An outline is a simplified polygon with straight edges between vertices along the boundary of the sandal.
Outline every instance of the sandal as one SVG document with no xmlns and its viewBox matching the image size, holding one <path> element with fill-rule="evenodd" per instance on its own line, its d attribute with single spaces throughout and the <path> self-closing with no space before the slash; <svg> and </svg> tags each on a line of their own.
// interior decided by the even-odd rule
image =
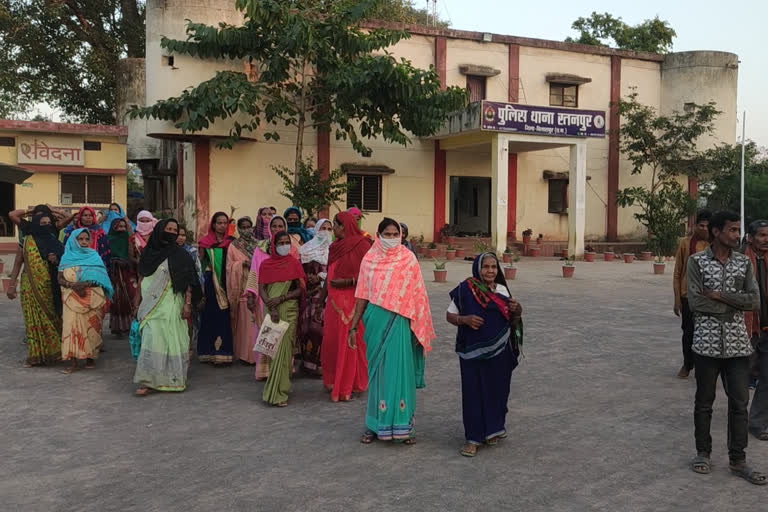
<svg viewBox="0 0 768 512">
<path fill-rule="evenodd" d="M 149 395 L 152 391 L 151 389 L 146 387 L 141 387 L 143 388 L 138 388 L 135 392 L 136 397 L 137 396 L 142 397 Z"/>
<path fill-rule="evenodd" d="M 697 455 L 693 460 L 691 464 L 693 471 L 700 474 L 709 474 L 711 471 L 711 459 L 707 456 L 701 455 Z"/>
<path fill-rule="evenodd" d="M 370 444 L 376 439 L 376 435 L 373 431 L 369 430 L 366 430 L 362 435 L 359 441 L 363 444 Z"/>
<path fill-rule="evenodd" d="M 406 445 L 412 445 L 416 444 L 416 439 L 414 436 L 403 441 L 403 444 Z"/>
<path fill-rule="evenodd" d="M 745 463 L 741 463 L 736 465 L 732 464 L 729 465 L 729 469 L 733 474 L 742 478 L 755 485 L 764 485 L 768 484 L 768 478 L 763 474 L 754 470 Z"/>
<path fill-rule="evenodd" d="M 285 402 L 281 402 L 273 405 L 275 405 L 275 407 L 280 407 L 280 408 L 289 406 L 287 401 L 283 401 Z"/>
<path fill-rule="evenodd" d="M 25 361 L 23 365 L 23 368 L 32 368 L 33 366 L 30 362 L 26 361 Z"/>
<path fill-rule="evenodd" d="M 60 373 L 67 375 L 69 375 L 79 370 L 79 368 L 77 367 L 68 367 L 60 371 Z"/>
<path fill-rule="evenodd" d="M 470 443 L 466 443 L 462 448 L 460 451 L 460 454 L 465 457 L 475 457 L 477 453 L 477 445 Z"/>
</svg>

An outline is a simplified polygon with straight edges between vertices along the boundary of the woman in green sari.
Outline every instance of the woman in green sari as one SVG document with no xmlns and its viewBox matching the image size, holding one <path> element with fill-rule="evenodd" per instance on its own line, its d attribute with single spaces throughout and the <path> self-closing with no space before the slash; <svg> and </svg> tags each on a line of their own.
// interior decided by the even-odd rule
<svg viewBox="0 0 768 512">
<path fill-rule="evenodd" d="M 275 406 L 284 407 L 288 405 L 288 396 L 291 387 L 292 361 L 298 323 L 300 316 L 300 306 L 306 287 L 306 276 L 300 262 L 290 254 L 291 248 L 291 239 L 287 231 L 281 231 L 273 235 L 270 251 L 270 258 L 262 262 L 259 269 L 259 294 L 273 323 L 280 321 L 288 322 L 289 326 L 279 345 L 277 353 L 271 362 L 269 375 L 263 393 L 263 401 Z"/>
<path fill-rule="evenodd" d="M 387 441 L 401 441 L 408 445 L 415 442 L 414 418 L 416 406 L 416 389 L 425 387 L 424 371 L 425 365 L 425 353 L 431 349 L 430 342 L 435 338 L 428 298 L 418 262 L 413 254 L 401 242 L 401 227 L 392 219 L 386 218 L 379 224 L 378 234 L 373 246 L 363 258 L 355 294 L 357 301 L 351 325 L 357 326 L 361 318 L 365 328 L 364 338 L 367 348 L 369 387 L 366 421 L 367 429 L 360 439 L 365 445 L 376 439 Z M 349 332 L 348 345 L 356 350 L 356 326 Z"/>
</svg>

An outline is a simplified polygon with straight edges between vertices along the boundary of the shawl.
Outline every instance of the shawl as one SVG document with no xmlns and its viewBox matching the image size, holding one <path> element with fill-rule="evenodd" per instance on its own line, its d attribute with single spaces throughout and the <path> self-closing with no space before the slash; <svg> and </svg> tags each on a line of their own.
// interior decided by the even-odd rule
<svg viewBox="0 0 768 512">
<path fill-rule="evenodd" d="M 147 245 L 149 237 L 152 233 L 154 228 L 159 221 L 147 210 L 141 210 L 137 216 L 136 236 L 135 238 L 137 246 L 142 249 Z M 148 217 L 152 220 L 144 222 L 139 219 Z"/>
<path fill-rule="evenodd" d="M 316 233 L 315 237 L 301 247 L 299 251 L 302 263 L 308 263 L 314 261 L 326 266 L 328 261 L 329 248 L 332 242 L 330 236 L 326 237 L 318 236 L 320 227 L 325 223 L 330 223 L 329 219 L 320 219 L 316 225 Z"/>
<path fill-rule="evenodd" d="M 107 210 L 104 219 L 101 224 L 102 229 L 109 234 L 111 230 L 114 220 L 119 219 L 126 218 L 126 214 L 125 211 L 121 205 L 117 203 L 112 203 L 119 208 L 119 212 L 115 212 L 110 209 Z M 136 224 L 131 221 L 126 219 L 134 230 L 136 229 Z"/>
<path fill-rule="evenodd" d="M 227 249 L 230 244 L 233 240 L 233 238 L 225 235 L 223 239 L 219 242 L 214 229 L 214 223 L 216 218 L 223 215 L 227 218 L 228 226 L 229 224 L 229 217 L 223 212 L 216 212 L 212 217 L 209 225 L 208 232 L 203 238 L 201 238 L 198 244 L 200 248 L 207 249 L 218 248 Z"/>
<path fill-rule="evenodd" d="M 185 293 L 187 288 L 191 288 L 193 302 L 197 303 L 202 296 L 199 278 L 195 264 L 189 253 L 175 241 L 168 241 L 164 239 L 164 232 L 167 225 L 172 222 L 178 224 L 175 219 L 164 219 L 156 224 L 149 242 L 141 255 L 138 267 L 139 275 L 144 277 L 154 274 L 163 261 L 168 260 L 169 272 L 174 293 Z"/>
<path fill-rule="evenodd" d="M 91 248 L 97 248 L 99 239 L 106 236 L 106 232 L 100 224 L 96 223 L 96 212 L 91 206 L 83 206 L 76 215 L 71 225 L 65 229 L 65 238 L 68 238 L 75 230 L 84 228 L 90 230 L 91 242 L 90 244 Z M 82 225 L 81 216 L 86 211 L 90 211 L 95 222 L 89 226 Z"/>
<path fill-rule="evenodd" d="M 275 234 L 272 239 L 270 250 L 270 257 L 262 262 L 259 268 L 259 284 L 269 284 L 290 281 L 297 279 L 304 283 L 306 276 L 301 263 L 295 258 L 289 254 L 284 256 L 277 255 L 275 240 L 280 236 L 287 235 L 287 232 L 283 231 Z"/>
<path fill-rule="evenodd" d="M 119 222 L 123 221 L 128 222 L 123 218 L 118 217 L 113 220 L 109 227 L 108 234 L 110 245 L 111 255 L 118 258 L 124 259 L 128 259 L 129 255 L 128 251 L 129 245 L 129 238 L 130 236 L 127 230 L 122 232 L 114 231 L 114 229 Z"/>
<path fill-rule="evenodd" d="M 47 261 L 47 255 L 53 252 L 60 260 L 64 252 L 64 247 L 58 238 L 58 231 L 54 223 L 56 219 L 52 216 L 44 213 L 39 213 L 32 218 L 25 231 L 25 236 L 32 236 L 43 260 Z M 45 226 L 40 224 L 43 217 L 47 217 L 51 220 L 51 224 Z"/>
<path fill-rule="evenodd" d="M 299 226 L 289 226 L 286 219 L 287 230 L 289 234 L 298 234 L 300 237 L 303 244 L 311 240 L 312 236 L 308 230 L 301 224 L 302 214 L 301 210 L 297 206 L 292 206 L 285 210 L 283 217 L 287 219 L 287 218 L 290 213 L 294 213 L 298 214 L 299 220 Z"/>
<path fill-rule="evenodd" d="M 239 228 L 240 222 L 244 220 L 248 221 L 253 225 L 252 219 L 248 216 L 244 216 L 237 220 L 238 231 L 239 237 L 231 243 L 234 245 L 250 258 L 253 258 L 253 253 L 259 241 L 255 235 L 255 231 L 253 228 L 245 230 Z"/>
<path fill-rule="evenodd" d="M 257 240 L 270 240 L 271 236 L 270 227 L 269 228 L 270 221 L 266 221 L 262 217 L 263 212 L 271 209 L 268 207 L 263 207 L 258 210 L 258 213 L 255 226 L 254 227 L 254 233 Z"/>
<path fill-rule="evenodd" d="M 86 228 L 80 228 L 73 231 L 67 242 L 64 254 L 60 261 L 59 268 L 60 271 L 74 267 L 79 267 L 77 275 L 78 282 L 82 282 L 95 283 L 103 289 L 109 299 L 113 296 L 114 291 L 104 263 L 96 250 L 89 247 L 85 249 L 79 245 L 77 238 Z"/>
<path fill-rule="evenodd" d="M 508 287 L 496 254 L 491 252 L 486 252 L 479 255 L 475 260 L 472 267 L 473 277 L 469 278 L 465 281 L 471 291 L 474 298 L 483 309 L 486 309 L 491 302 L 495 303 L 506 320 L 510 320 L 510 316 L 507 305 L 507 299 L 490 290 L 483 280 L 481 275 L 482 263 L 483 259 L 489 256 L 496 260 L 497 272 L 495 280 L 497 284 L 505 287 L 511 298 L 511 293 Z"/>
<path fill-rule="evenodd" d="M 341 212 L 335 216 L 335 221 L 344 226 L 344 238 L 337 240 L 330 245 L 328 259 L 328 266 L 338 261 L 339 263 L 334 273 L 335 278 L 357 278 L 360 271 L 360 265 L 363 258 L 371 247 L 371 240 L 365 236 L 358 226 L 353 216 L 347 212 Z"/>
<path fill-rule="evenodd" d="M 356 298 L 366 300 L 382 308 L 410 319 L 412 331 L 426 352 L 431 350 L 431 340 L 436 337 L 433 326 L 429 301 L 418 260 L 403 244 L 387 250 L 382 244 L 378 236 L 372 248 L 364 257 L 361 264 L 357 287 L 355 293 Z"/>
<path fill-rule="evenodd" d="M 246 286 L 246 290 L 252 292 L 259 298 L 258 281 L 259 283 L 259 272 L 262 261 L 263 262 L 269 258 L 269 250 L 270 242 L 267 240 L 262 240 L 254 251 L 253 257 L 251 263 L 251 267 L 248 280 Z"/>
</svg>

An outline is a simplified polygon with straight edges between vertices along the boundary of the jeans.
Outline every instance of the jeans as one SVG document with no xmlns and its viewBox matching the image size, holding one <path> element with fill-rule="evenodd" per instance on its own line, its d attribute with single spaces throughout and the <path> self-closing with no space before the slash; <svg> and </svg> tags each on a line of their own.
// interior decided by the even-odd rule
<svg viewBox="0 0 768 512">
<path fill-rule="evenodd" d="M 768 334 L 764 330 L 760 336 L 756 346 L 756 350 L 755 354 L 759 365 L 759 384 L 753 395 L 749 416 L 749 429 L 752 434 L 759 437 L 760 434 L 768 432 Z"/>
<path fill-rule="evenodd" d="M 684 368 L 689 371 L 694 368 L 694 360 L 692 348 L 694 329 L 694 318 L 687 299 L 682 297 L 681 302 L 681 326 L 683 331 L 682 340 L 682 349 L 684 360 Z"/>
<path fill-rule="evenodd" d="M 745 448 L 747 447 L 748 427 L 747 405 L 749 400 L 749 378 L 750 372 L 749 357 L 721 358 L 712 358 L 694 354 L 696 369 L 695 375 L 697 384 L 694 409 L 695 440 L 697 452 L 711 454 L 712 440 L 710 433 L 712 409 L 716 394 L 717 380 L 720 375 L 728 400 L 728 450 L 731 463 L 740 463 L 746 460 Z"/>
</svg>

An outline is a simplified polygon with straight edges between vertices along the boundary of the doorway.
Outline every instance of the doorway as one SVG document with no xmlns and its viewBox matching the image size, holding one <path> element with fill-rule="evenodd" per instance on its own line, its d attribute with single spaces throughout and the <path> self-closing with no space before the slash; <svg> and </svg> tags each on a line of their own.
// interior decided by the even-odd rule
<svg viewBox="0 0 768 512">
<path fill-rule="evenodd" d="M 491 217 L 491 178 L 471 177 L 462 177 L 452 176 L 450 180 L 450 201 L 451 209 L 450 214 L 451 224 L 455 225 L 457 234 L 463 236 L 489 236 Z"/>
<path fill-rule="evenodd" d="M 0 237 L 9 237 L 14 236 L 14 226 L 7 214 L 15 209 L 15 183 L 0 182 Z"/>
</svg>

